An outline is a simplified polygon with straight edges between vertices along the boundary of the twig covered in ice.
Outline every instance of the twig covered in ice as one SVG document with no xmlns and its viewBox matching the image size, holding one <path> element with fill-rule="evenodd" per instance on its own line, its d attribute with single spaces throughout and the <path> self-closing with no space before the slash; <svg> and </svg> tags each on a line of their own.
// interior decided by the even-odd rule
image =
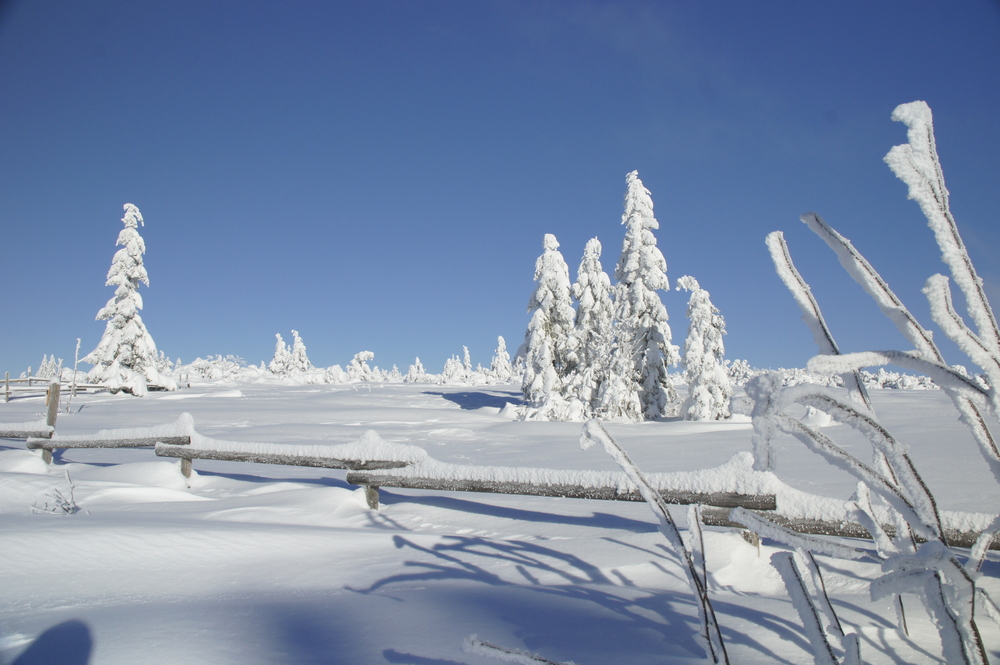
<svg viewBox="0 0 1000 665">
<path fill-rule="evenodd" d="M 834 541 L 796 532 L 752 511 L 738 507 L 730 510 L 730 520 L 744 526 L 763 537 L 772 539 L 790 547 L 810 550 L 822 554 L 841 559 L 856 560 L 869 557 L 865 551 L 840 544 Z"/>
<path fill-rule="evenodd" d="M 835 252 L 841 264 L 851 277 L 855 279 L 876 303 L 882 311 L 917 349 L 930 358 L 944 364 L 944 359 L 934 342 L 932 334 L 919 323 L 871 264 L 853 246 L 851 242 L 826 223 L 818 214 L 813 212 L 801 215 L 800 219 Z"/>
<path fill-rule="evenodd" d="M 663 498 L 649 483 L 642 472 L 615 440 L 599 420 L 590 420 L 584 426 L 580 440 L 581 448 L 586 449 L 598 442 L 639 488 L 645 500 L 659 521 L 659 529 L 669 542 L 674 552 L 680 559 L 698 603 L 702 630 L 699 636 L 707 655 L 714 663 L 729 663 L 728 657 L 712 604 L 707 592 L 707 580 L 701 572 L 691 552 L 686 546 Z"/>
<path fill-rule="evenodd" d="M 892 119 L 904 123 L 907 127 L 908 143 L 893 147 L 885 157 L 886 164 L 908 187 L 908 197 L 919 204 L 942 252 L 942 259 L 948 266 L 956 283 L 964 294 L 969 312 L 982 340 L 996 355 L 1000 355 L 1000 330 L 985 293 L 982 280 L 977 274 L 950 210 L 949 197 L 936 148 L 931 109 L 924 101 L 917 101 L 900 105 L 893 112 Z"/>
<path fill-rule="evenodd" d="M 771 557 L 771 563 L 781 576 L 793 605 L 799 615 L 812 648 L 816 665 L 841 665 L 823 627 L 819 611 L 810 596 L 791 552 L 776 552 Z"/>
<path fill-rule="evenodd" d="M 803 320 L 808 326 L 821 353 L 834 355 L 840 354 L 840 350 L 823 316 L 818 303 L 813 295 L 809 286 L 795 267 L 782 233 L 777 231 L 766 236 L 766 243 L 779 276 L 788 288 L 803 314 Z M 851 370 L 841 374 L 851 397 L 861 402 L 869 411 L 874 412 L 870 399 L 857 370 Z"/>
<path fill-rule="evenodd" d="M 463 643 L 462 649 L 464 653 L 487 656 L 499 660 L 527 665 L 575 665 L 571 660 L 564 663 L 550 660 L 526 651 L 500 646 L 480 639 L 474 634 L 466 637 Z"/>
</svg>

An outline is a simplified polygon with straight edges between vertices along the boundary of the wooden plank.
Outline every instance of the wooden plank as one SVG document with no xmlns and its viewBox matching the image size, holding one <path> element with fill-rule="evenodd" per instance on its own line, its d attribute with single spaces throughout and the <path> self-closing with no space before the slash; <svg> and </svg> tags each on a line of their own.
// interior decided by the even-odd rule
<svg viewBox="0 0 1000 665">
<path fill-rule="evenodd" d="M 33 430 L 2 430 L 0 433 L 0 438 L 27 439 L 48 439 L 53 435 L 53 431 Z"/>
<path fill-rule="evenodd" d="M 536 484 L 516 482 L 501 482 L 466 479 L 442 479 L 422 477 L 405 477 L 396 475 L 350 472 L 347 476 L 347 482 L 356 485 L 444 491 L 466 491 L 523 495 L 608 500 L 643 501 L 638 490 L 622 492 L 615 487 L 583 487 L 576 485 L 548 484 Z M 665 489 L 660 492 L 667 503 L 684 505 L 699 504 L 728 508 L 741 507 L 759 510 L 773 510 L 776 506 L 775 495 L 748 495 L 728 492 L 702 493 L 683 490 Z"/>
<path fill-rule="evenodd" d="M 162 436 L 160 437 L 142 437 L 115 439 L 66 439 L 62 438 L 50 439 L 42 439 L 30 438 L 26 443 L 27 448 L 47 450 L 89 448 L 121 448 L 154 447 L 158 442 L 173 445 L 190 445 L 190 436 Z"/>
<path fill-rule="evenodd" d="M 284 465 L 323 468 L 369 470 L 400 468 L 408 466 L 410 462 L 381 460 L 353 460 L 321 457 L 223 451 L 157 444 L 155 452 L 159 456 L 186 459 L 198 459 Z"/>
</svg>

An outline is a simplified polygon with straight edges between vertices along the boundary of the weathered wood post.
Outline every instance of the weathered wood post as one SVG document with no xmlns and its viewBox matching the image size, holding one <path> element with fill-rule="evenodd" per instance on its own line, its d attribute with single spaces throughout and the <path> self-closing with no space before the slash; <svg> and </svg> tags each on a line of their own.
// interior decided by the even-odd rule
<svg viewBox="0 0 1000 665">
<path fill-rule="evenodd" d="M 376 511 L 379 507 L 379 487 L 377 486 L 365 485 L 365 496 L 368 507 Z"/>
<path fill-rule="evenodd" d="M 60 392 L 60 385 L 57 380 L 50 383 L 46 396 L 47 413 L 46 418 L 46 425 L 55 428 L 59 406 Z M 43 459 L 46 464 L 51 464 L 53 459 L 51 450 L 45 449 L 43 452 Z"/>
<path fill-rule="evenodd" d="M 192 458 L 181 458 L 181 473 L 185 478 L 190 479 L 192 472 Z"/>
<path fill-rule="evenodd" d="M 5 373 L 5 402 L 9 402 L 11 393 L 10 390 L 10 384 L 9 371 Z"/>
</svg>

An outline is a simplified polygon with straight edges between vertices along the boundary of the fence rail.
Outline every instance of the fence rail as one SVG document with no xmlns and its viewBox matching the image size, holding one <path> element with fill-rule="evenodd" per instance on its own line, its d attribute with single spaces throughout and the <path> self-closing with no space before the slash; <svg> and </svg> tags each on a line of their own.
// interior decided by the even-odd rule
<svg viewBox="0 0 1000 665">
<path fill-rule="evenodd" d="M 348 470 L 347 482 L 364 487 L 369 506 L 376 510 L 379 505 L 379 487 L 388 487 L 440 491 L 466 491 L 520 495 L 606 500 L 642 501 L 637 490 L 624 490 L 617 484 L 586 486 L 580 484 L 503 481 L 456 477 L 442 478 L 409 474 L 376 473 L 411 466 L 413 462 L 400 459 L 372 459 L 378 455 L 328 457 L 269 451 L 265 447 L 264 451 L 217 450 L 191 447 L 191 435 L 157 435 L 139 430 L 121 437 L 96 435 L 90 437 L 62 438 L 54 436 L 61 386 L 53 381 L 47 385 L 47 414 L 44 422 L 0 425 L 0 438 L 26 439 L 26 448 L 41 450 L 46 463 L 53 463 L 52 452 L 59 449 L 90 448 L 154 447 L 158 456 L 181 459 L 181 472 L 189 478 L 192 472 L 191 461 L 197 459 L 342 469 Z M 834 522 L 801 518 L 788 518 L 777 513 L 777 500 L 774 494 L 749 495 L 731 492 L 697 492 L 673 488 L 659 490 L 668 504 L 704 504 L 703 521 L 708 526 L 748 528 L 730 518 L 730 509 L 740 507 L 759 512 L 771 520 L 796 532 L 828 536 L 871 539 L 871 534 L 860 524 L 847 521 Z M 979 532 L 945 528 L 945 538 L 951 546 L 972 547 Z M 1000 550 L 1000 534 L 990 543 L 990 549 Z M 891 525 L 883 525 L 888 533 L 892 533 Z M 504 468 L 492 467 L 497 472 Z"/>
</svg>

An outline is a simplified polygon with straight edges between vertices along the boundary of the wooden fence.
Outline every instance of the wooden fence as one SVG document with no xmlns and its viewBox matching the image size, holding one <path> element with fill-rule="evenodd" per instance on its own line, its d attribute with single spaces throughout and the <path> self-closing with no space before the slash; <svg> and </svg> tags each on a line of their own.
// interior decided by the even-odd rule
<svg viewBox="0 0 1000 665">
<path fill-rule="evenodd" d="M 61 384 L 54 382 L 48 385 L 46 421 L 20 424 L 14 428 L 0 424 L 0 438 L 26 438 L 27 448 L 41 450 L 46 463 L 53 463 L 53 450 L 79 448 L 154 447 L 157 456 L 181 459 L 181 472 L 189 478 L 192 472 L 192 460 L 197 459 L 287 465 L 348 470 L 346 482 L 364 487 L 368 505 L 375 510 L 379 507 L 379 487 L 388 487 L 450 492 L 465 491 L 584 499 L 642 501 L 637 490 L 623 489 L 621 482 L 583 485 L 566 482 L 529 482 L 514 480 L 497 481 L 451 472 L 447 478 L 438 478 L 431 475 L 393 474 L 385 470 L 409 467 L 412 462 L 399 459 L 363 459 L 357 457 L 290 454 L 281 450 L 289 447 L 273 444 L 252 444 L 255 450 L 224 450 L 191 446 L 191 435 L 157 435 L 143 432 L 143 428 L 131 429 L 128 436 L 97 436 L 64 438 L 54 435 Z M 787 518 L 779 514 L 775 494 L 750 495 L 733 492 L 698 492 L 680 488 L 660 488 L 661 494 L 669 504 L 703 504 L 703 523 L 711 526 L 747 528 L 730 518 L 731 508 L 739 507 L 751 510 L 796 532 L 841 537 L 872 539 L 866 529 L 859 523 Z M 952 546 L 970 547 L 978 536 L 977 532 L 946 529 L 945 538 Z M 559 474 L 576 475 L 582 472 L 549 470 L 558 480 Z M 1000 549 L 1000 535 L 990 545 L 990 549 Z M 496 472 L 503 472 L 505 467 L 489 467 Z M 889 534 L 893 532 L 891 525 L 882 525 Z"/>
</svg>

